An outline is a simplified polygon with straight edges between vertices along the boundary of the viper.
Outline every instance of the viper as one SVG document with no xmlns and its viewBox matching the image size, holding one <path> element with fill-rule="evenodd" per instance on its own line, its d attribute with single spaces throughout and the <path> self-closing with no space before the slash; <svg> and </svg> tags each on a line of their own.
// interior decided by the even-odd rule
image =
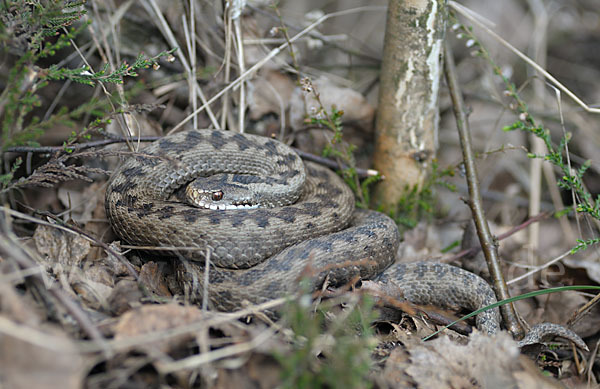
<svg viewBox="0 0 600 389">
<path fill-rule="evenodd" d="M 343 285 L 356 278 L 371 279 L 397 288 L 406 299 L 416 304 L 430 304 L 445 307 L 461 307 L 473 310 L 495 303 L 497 298 L 488 283 L 477 275 L 447 264 L 431 262 L 395 263 L 400 239 L 398 229 L 389 217 L 379 212 L 355 209 L 353 193 L 340 177 L 328 169 L 313 163 L 306 163 L 288 146 L 276 140 L 255 135 L 209 130 L 188 130 L 156 141 L 125 162 L 114 172 L 107 186 L 105 204 L 107 215 L 113 230 L 123 240 L 136 245 L 166 248 L 163 252 L 175 258 L 179 283 L 199 302 L 205 292 L 213 308 L 230 312 L 250 303 L 261 303 L 296 291 L 300 278 L 308 277 L 315 289 L 321 287 L 326 277 L 330 286 Z M 586 349 L 585 343 L 572 331 L 550 323 L 543 323 L 531 330 L 523 344 L 539 342 L 548 335 L 564 336 Z M 481 331 L 492 334 L 500 330 L 499 310 L 495 308 L 477 315 L 476 324 Z M 205 265 L 208 264 L 208 283 L 205 284 Z"/>
</svg>

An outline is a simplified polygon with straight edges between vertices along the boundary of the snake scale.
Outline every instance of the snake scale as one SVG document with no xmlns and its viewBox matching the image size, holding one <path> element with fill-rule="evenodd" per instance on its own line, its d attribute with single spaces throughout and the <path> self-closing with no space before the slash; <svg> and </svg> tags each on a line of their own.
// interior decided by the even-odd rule
<svg viewBox="0 0 600 389">
<path fill-rule="evenodd" d="M 374 211 L 355 210 L 353 193 L 334 172 L 315 164 L 303 162 L 291 148 L 275 140 L 254 135 L 208 130 L 188 130 L 156 141 L 122 164 L 111 177 L 106 191 L 105 206 L 112 228 L 121 239 L 139 246 L 172 247 L 168 253 L 181 259 L 176 266 L 179 283 L 199 302 L 205 290 L 213 307 L 220 310 L 231 311 L 250 303 L 262 303 L 294 291 L 301 276 L 309 275 L 314 287 L 321 287 L 326 277 L 330 285 L 342 285 L 357 277 L 384 282 L 399 288 L 406 299 L 414 303 L 475 310 L 496 302 L 495 294 L 485 280 L 469 272 L 447 264 L 428 262 L 394 263 L 399 244 L 399 233 L 393 221 L 385 215 Z M 545 323 L 541 328 L 529 331 L 534 343 L 547 335 L 556 335 L 575 339 L 580 346 L 586 346 L 577 335 L 559 326 Z M 493 335 L 501 328 L 498 308 L 477 315 L 477 328 Z M 211 263 L 208 285 L 204 285 L 204 265 L 207 252 Z"/>
</svg>

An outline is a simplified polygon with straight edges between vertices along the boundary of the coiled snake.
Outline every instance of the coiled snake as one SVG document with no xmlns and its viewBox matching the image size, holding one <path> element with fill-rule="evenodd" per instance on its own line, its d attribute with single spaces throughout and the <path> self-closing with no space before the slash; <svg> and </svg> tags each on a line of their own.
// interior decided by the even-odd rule
<svg viewBox="0 0 600 389">
<path fill-rule="evenodd" d="M 399 242 L 399 234 L 393 220 L 375 211 L 355 210 L 353 193 L 336 174 L 315 164 L 303 162 L 293 150 L 278 141 L 260 136 L 208 130 L 191 130 L 163 138 L 147 147 L 137 156 L 126 161 L 112 176 L 107 187 L 105 203 L 108 218 L 115 232 L 125 241 L 142 246 L 173 247 L 171 255 L 192 261 L 178 261 L 178 279 L 198 300 L 206 288 L 213 306 L 220 310 L 234 310 L 248 303 L 261 303 L 293 292 L 302 276 L 310 274 L 314 286 L 319 287 L 327 276 L 331 285 L 345 284 L 356 276 L 394 284 L 401 290 L 405 298 L 417 304 L 431 304 L 447 307 L 462 307 L 473 310 L 497 301 L 493 291 L 483 279 L 462 269 L 447 264 L 423 262 L 394 264 Z M 477 315 L 477 327 L 492 335 L 501 328 L 498 308 Z M 204 288 L 203 266 L 206 252 L 210 252 L 209 284 Z M 196 206 L 180 201 L 184 191 Z M 185 189 L 186 185 L 193 181 L 194 187 Z M 580 339 L 571 332 L 567 337 Z"/>
</svg>

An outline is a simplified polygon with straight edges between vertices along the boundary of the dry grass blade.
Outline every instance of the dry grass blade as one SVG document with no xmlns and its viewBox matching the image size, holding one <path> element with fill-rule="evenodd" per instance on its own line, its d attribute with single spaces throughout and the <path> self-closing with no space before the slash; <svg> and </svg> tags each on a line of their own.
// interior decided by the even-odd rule
<svg viewBox="0 0 600 389">
<path fill-rule="evenodd" d="M 195 369 L 203 365 L 225 358 L 237 355 L 254 350 L 262 344 L 269 340 L 276 332 L 271 328 L 268 328 L 247 342 L 236 344 L 205 353 L 188 357 L 178 361 L 161 364 L 158 365 L 160 370 L 165 374 L 188 369 Z"/>
<path fill-rule="evenodd" d="M 141 3 L 147 11 L 149 15 L 153 15 L 157 17 L 159 23 L 158 26 L 169 43 L 173 47 L 181 47 L 171 29 L 160 9 L 154 0 L 146 0 Z M 220 128 L 216 117 L 210 108 L 207 108 L 212 101 L 206 101 L 205 96 L 197 82 L 195 82 L 195 90 L 203 103 L 203 107 L 207 109 L 207 113 L 212 123 L 215 128 Z M 182 50 L 177 50 L 175 53 L 179 58 L 187 73 L 191 74 L 192 70 Z M 201 110 L 197 110 L 188 116 L 188 120 L 196 116 Z"/>
<path fill-rule="evenodd" d="M 110 254 L 119 259 L 127 268 L 131 276 L 137 279 L 137 273 L 131 266 L 127 260 L 122 255 L 111 248 L 99 239 L 94 237 L 90 234 L 74 226 L 69 226 L 62 224 L 53 224 L 5 207 L 2 209 L 5 213 L 10 215 L 10 216 L 26 220 L 37 224 L 44 225 L 49 227 L 56 228 L 69 233 L 81 235 L 84 238 L 92 243 L 100 246 Z M 55 216 L 46 213 L 47 216 L 52 217 L 57 221 L 59 221 Z"/>
<path fill-rule="evenodd" d="M 101 352 L 107 357 L 112 355 L 110 350 L 103 336 L 83 310 L 75 303 L 71 299 L 57 284 L 50 284 L 44 277 L 45 273 L 40 274 L 39 272 L 33 271 L 28 279 L 43 293 L 45 290 L 49 294 L 65 308 L 77 322 L 83 331 L 87 333 Z M 25 270 L 37 268 L 36 263 L 31 257 L 29 251 L 24 248 L 10 229 L 10 217 L 7 215 L 16 216 L 28 216 L 4 207 L 0 216 L 0 230 L 3 232 L 0 235 L 0 255 L 7 260 L 12 259 L 20 268 Z M 5 322 L 4 325 L 7 330 L 11 329 L 10 323 Z M 20 336 L 25 334 L 18 331 L 14 335 Z M 44 337 L 36 336 L 35 338 L 38 342 Z M 49 299 L 46 303 L 51 303 Z"/>
<path fill-rule="evenodd" d="M 269 209 L 257 223 L 241 217 L 255 211 L 231 212 L 233 234 L 218 252 L 206 251 L 213 238 L 181 240 L 183 226 L 201 222 L 195 216 L 207 214 L 212 231 L 224 220 L 205 211 L 183 208 L 183 182 L 173 182 L 164 201 L 125 191 L 163 163 L 181 172 L 186 151 L 201 141 L 218 150 L 220 135 L 241 131 L 284 140 L 303 158 L 339 172 L 359 199 L 357 208 L 376 207 L 369 185 L 376 180 L 373 165 L 379 96 L 386 85 L 404 85 L 411 74 L 432 78 L 433 72 L 414 72 L 414 56 L 399 58 L 388 46 L 414 46 L 436 63 L 441 57 L 404 33 L 387 39 L 386 20 L 398 20 L 382 2 L 284 2 L 274 5 L 238 1 L 86 0 L 38 2 L 15 0 L 0 3 L 0 20 L 6 25 L 0 37 L 8 52 L 0 63 L 0 120 L 4 125 L 0 196 L 7 205 L 0 210 L 0 381 L 15 388 L 8 375 L 34 378 L 52 388 L 147 387 L 386 387 L 485 386 L 522 387 L 559 384 L 577 386 L 598 382 L 598 296 L 579 291 L 548 295 L 535 292 L 518 304 L 521 323 L 544 321 L 567 324 L 589 343 L 590 352 L 537 345 L 538 359 L 525 370 L 519 348 L 507 332 L 485 337 L 465 323 L 432 341 L 423 341 L 437 326 L 450 324 L 452 315 L 441 307 L 413 305 L 399 283 L 383 281 L 379 262 L 370 254 L 351 259 L 355 253 L 393 246 L 384 258 L 396 259 L 396 240 L 384 238 L 365 245 L 340 229 L 340 246 L 362 245 L 346 255 L 324 252 L 334 262 L 293 267 L 293 277 L 276 272 L 330 245 L 326 238 L 309 241 L 309 251 L 293 245 L 284 251 L 285 261 L 271 261 L 240 271 L 218 268 L 218 254 L 243 247 L 239 238 L 276 221 L 313 230 L 315 215 L 336 205 L 291 212 L 283 217 Z M 596 117 L 599 74 L 596 38 L 600 21 L 592 0 L 565 3 L 536 0 L 422 2 L 396 2 L 406 15 L 420 15 L 409 26 L 424 27 L 430 40 L 452 44 L 457 65 L 451 82 L 430 88 L 439 100 L 423 106 L 440 108 L 431 126 L 413 125 L 414 131 L 442 127 L 426 154 L 407 153 L 408 157 L 432 169 L 421 193 L 398 198 L 394 221 L 405 228 L 397 256 L 409 262 L 438 258 L 441 271 L 457 260 L 473 274 L 486 268 L 477 234 L 463 233 L 462 224 L 472 216 L 464 193 L 482 192 L 470 204 L 497 237 L 482 232 L 485 250 L 499 248 L 500 268 L 513 295 L 575 283 L 593 285 L 600 283 L 596 251 L 600 213 L 589 213 L 578 232 L 574 212 L 581 212 L 580 204 L 600 205 L 585 198 L 600 193 L 599 136 Z M 459 121 L 470 125 L 472 149 L 467 175 L 477 166 L 480 182 L 467 188 L 458 136 L 446 128 L 454 126 L 449 94 L 462 94 L 467 104 Z M 133 223 L 150 236 L 167 226 L 159 241 L 143 242 L 117 225 L 111 213 L 117 203 L 124 213 L 141 216 Z M 107 178 L 126 159 L 129 163 L 118 201 L 106 202 Z M 176 144 L 163 134 L 192 128 L 223 131 Z M 382 77 L 381 63 L 390 53 L 401 72 L 389 79 Z M 397 121 L 425 116 L 403 104 L 396 104 Z M 459 20 L 451 28 L 432 33 L 433 20 Z M 423 146 L 418 138 L 397 136 L 399 150 L 405 145 Z M 150 140 L 166 147 L 157 155 L 140 149 Z M 570 177 L 583 177 L 573 192 L 561 191 Z M 25 17 L 45 8 L 46 24 Z M 258 284 L 265 282 L 266 296 L 254 299 Z M 63 22 L 71 7 L 76 8 L 77 20 Z M 424 89 L 416 87 L 406 98 L 416 101 Z M 338 284 L 336 273 L 352 271 L 350 278 Z M 76 369 L 79 386 L 65 383 Z M 299 212 L 308 214 L 313 223 L 299 223 Z M 168 223 L 182 215 L 184 222 L 170 229 Z M 530 225 L 539 224 L 539 231 L 525 238 Z M 154 181 L 161 182 L 173 175 L 165 170 Z M 363 235 L 376 236 L 375 229 L 361 228 Z M 397 101 L 401 96 L 393 94 L 379 101 Z M 450 289 L 463 285 L 451 276 Z M 353 270 L 378 267 L 372 274 Z M 393 157 L 388 165 L 406 167 Z M 429 290 L 444 289 L 434 280 Z M 55 48 L 47 57 L 36 53 Z"/>
<path fill-rule="evenodd" d="M 203 105 L 193 112 L 172 129 L 168 133 L 172 133 L 176 131 L 189 121 L 195 115 L 201 112 L 230 90 L 237 87 L 250 76 L 285 49 L 292 43 L 306 35 L 312 30 L 327 20 L 336 17 L 343 16 L 354 13 L 372 11 L 384 11 L 386 7 L 370 6 L 364 6 L 332 13 L 324 15 L 291 38 L 290 40 L 274 49 L 261 60 L 241 74 L 238 78 L 229 84 L 207 101 Z"/>
<path fill-rule="evenodd" d="M 496 33 L 483 24 L 480 20 L 480 17 L 470 10 L 462 5 L 454 1 L 449 1 L 449 6 L 458 12 L 468 20 L 482 29 L 524 61 L 540 73 L 547 79 L 586 111 L 592 113 L 600 113 L 600 108 L 591 107 L 585 103 L 576 95 L 561 83 L 553 76 L 543 68 Z"/>
</svg>

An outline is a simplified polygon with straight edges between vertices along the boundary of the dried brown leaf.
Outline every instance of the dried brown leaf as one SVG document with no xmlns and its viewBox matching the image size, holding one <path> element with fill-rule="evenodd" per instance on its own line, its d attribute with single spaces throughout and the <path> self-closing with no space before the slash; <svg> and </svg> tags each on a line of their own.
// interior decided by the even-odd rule
<svg viewBox="0 0 600 389">
<path fill-rule="evenodd" d="M 36 230 L 33 236 L 37 250 L 45 260 L 47 265 L 53 266 L 59 264 L 67 268 L 74 266 L 79 266 L 90 250 L 90 244 L 88 240 L 79 235 L 63 231 L 49 226 L 39 225 Z"/>
<path fill-rule="evenodd" d="M 104 184 L 98 183 L 92 183 L 92 185 L 88 184 L 75 187 L 63 185 L 58 189 L 58 197 L 64 207 L 69 210 L 69 214 L 70 218 L 81 225 L 87 224 L 92 218 L 92 214 L 95 210 L 99 202 L 104 195 L 104 191 L 101 189 Z"/>
<path fill-rule="evenodd" d="M 167 304 L 163 305 L 145 305 L 129 311 L 122 315 L 114 328 L 115 335 L 115 339 L 122 339 L 174 328 L 195 322 L 205 320 L 208 316 L 196 307 L 190 306 L 182 306 L 174 304 Z M 140 346 L 141 349 L 156 348 L 165 353 L 183 346 L 195 338 L 195 333 L 188 333 L 149 343 Z"/>
<path fill-rule="evenodd" d="M 122 279 L 117 283 L 109 297 L 108 302 L 110 311 L 115 315 L 118 316 L 128 311 L 133 308 L 141 306 L 140 300 L 143 296 L 141 291 L 137 282 L 129 279 Z"/>
<path fill-rule="evenodd" d="M 73 341 L 58 327 L 40 323 L 42 319 L 27 298 L 16 293 L 9 283 L 0 284 L 0 343 L 0 385 L 4 388 L 67 388 L 79 388 L 83 386 L 83 380 L 87 372 L 88 359 L 80 353 Z"/>
<path fill-rule="evenodd" d="M 375 111 L 374 109 L 360 93 L 350 88 L 341 87 L 326 78 L 321 78 L 312 81 L 316 90 L 320 95 L 320 99 L 326 112 L 331 112 L 332 106 L 339 110 L 344 110 L 343 120 L 346 122 L 352 122 L 356 128 L 361 128 L 364 133 L 371 133 L 373 129 L 372 125 Z M 317 116 L 320 109 L 318 102 L 313 93 L 307 94 L 302 91 L 298 86 L 293 93 L 290 102 L 290 125 L 295 129 L 300 129 L 306 127 L 305 120 L 307 113 L 310 117 Z"/>
<path fill-rule="evenodd" d="M 417 387 L 428 388 L 432 387 L 441 388 L 494 388 L 498 387 L 527 388 L 540 388 L 561 387 L 556 382 L 542 375 L 529 359 L 521 355 L 516 343 L 508 333 L 500 333 L 493 337 L 487 336 L 476 332 L 470 336 L 469 344 L 463 345 L 457 344 L 446 337 L 442 337 L 409 350 L 411 363 L 406 369 L 406 373 L 417 383 Z"/>
<path fill-rule="evenodd" d="M 163 267 L 159 266 L 156 262 L 148 262 L 143 265 L 140 272 L 139 277 L 139 282 L 144 286 L 151 292 L 160 296 L 166 297 L 170 297 L 172 296 L 166 283 L 165 278 Z"/>
<path fill-rule="evenodd" d="M 87 372 L 87 360 L 78 350 L 73 342 L 59 329 L 46 327 L 43 331 L 52 337 L 47 343 L 52 343 L 52 347 L 45 347 L 28 341 L 23 338 L 0 334 L 0 375 L 4 387 L 16 389 L 23 388 L 39 388 L 56 389 L 82 388 L 83 380 Z"/>
</svg>

